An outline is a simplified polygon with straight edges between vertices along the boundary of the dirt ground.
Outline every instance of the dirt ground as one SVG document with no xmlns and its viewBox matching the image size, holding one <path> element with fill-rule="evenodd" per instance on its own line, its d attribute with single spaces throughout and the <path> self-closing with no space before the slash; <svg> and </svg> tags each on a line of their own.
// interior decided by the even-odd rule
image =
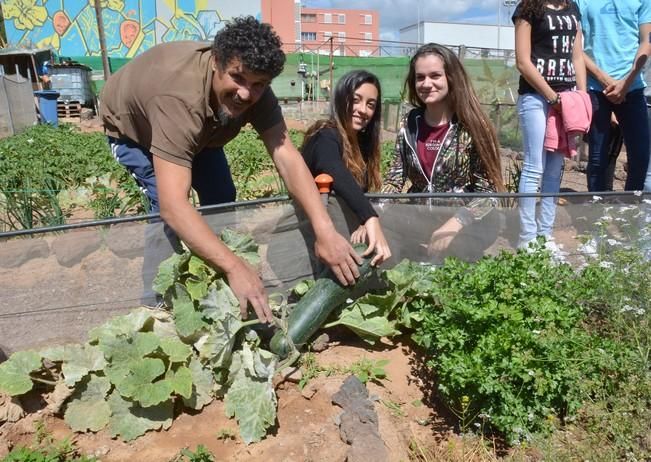
<svg viewBox="0 0 651 462">
<path fill-rule="evenodd" d="M 162 462 L 168 461 L 183 448 L 195 449 L 200 443 L 216 455 L 217 460 L 261 462 L 274 461 L 284 462 L 297 461 L 345 461 L 349 446 L 341 439 L 336 421 L 341 409 L 332 403 L 332 397 L 341 386 L 346 376 L 334 375 L 329 377 L 321 376 L 310 381 L 302 391 L 296 383 L 286 382 L 277 385 L 278 403 L 278 425 L 266 439 L 261 442 L 247 446 L 237 438 L 218 439 L 218 435 L 230 432 L 237 434 L 236 421 L 225 418 L 223 402 L 216 400 L 195 415 L 183 414 L 177 417 L 169 430 L 150 432 L 128 444 L 111 438 L 105 430 L 95 434 L 73 434 L 60 418 L 38 412 L 14 424 L 0 425 L 0 441 L 5 445 L 32 444 L 34 437 L 34 421 L 42 419 L 55 439 L 71 438 L 83 453 L 100 456 L 103 462 L 134 461 Z M 372 349 L 349 336 L 316 356 L 321 367 L 348 366 L 363 358 L 374 360 L 387 359 L 387 379 L 377 383 L 368 383 L 368 389 L 379 419 L 379 431 L 390 461 L 409 461 L 409 444 L 417 440 L 420 444 L 434 445 L 450 436 L 453 427 L 428 403 L 427 390 L 431 385 L 417 376 L 422 373 L 423 365 L 403 342 L 386 343 Z"/>
</svg>

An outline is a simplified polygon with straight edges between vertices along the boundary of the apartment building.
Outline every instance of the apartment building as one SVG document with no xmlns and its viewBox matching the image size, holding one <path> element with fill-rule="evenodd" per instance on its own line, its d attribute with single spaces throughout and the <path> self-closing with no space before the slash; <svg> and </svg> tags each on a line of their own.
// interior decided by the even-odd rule
<svg viewBox="0 0 651 462">
<path fill-rule="evenodd" d="M 309 51 L 324 54 L 330 54 L 331 46 L 334 55 L 341 56 L 368 56 L 379 55 L 379 14 L 377 10 L 311 8 L 305 7 L 297 0 L 262 0 L 261 4 L 262 16 L 263 21 L 270 23 L 283 40 L 286 52 L 303 51 Z"/>
</svg>

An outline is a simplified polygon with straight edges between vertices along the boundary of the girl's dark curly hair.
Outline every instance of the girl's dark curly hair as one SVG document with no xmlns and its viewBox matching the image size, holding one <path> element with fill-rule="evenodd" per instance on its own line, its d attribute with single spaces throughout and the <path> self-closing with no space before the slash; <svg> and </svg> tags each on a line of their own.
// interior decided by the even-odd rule
<svg viewBox="0 0 651 462">
<path fill-rule="evenodd" d="M 282 42 L 269 24 L 259 22 L 252 16 L 241 16 L 229 21 L 226 26 L 216 34 L 212 48 L 212 52 L 223 71 L 232 59 L 239 59 L 246 69 L 256 74 L 263 74 L 273 79 L 282 72 L 286 58 L 282 48 Z"/>
<path fill-rule="evenodd" d="M 570 3 L 570 0 L 521 0 L 520 7 L 520 17 L 525 18 L 537 18 L 542 17 L 544 10 L 545 5 L 551 5 L 557 7 L 568 7 Z"/>
</svg>

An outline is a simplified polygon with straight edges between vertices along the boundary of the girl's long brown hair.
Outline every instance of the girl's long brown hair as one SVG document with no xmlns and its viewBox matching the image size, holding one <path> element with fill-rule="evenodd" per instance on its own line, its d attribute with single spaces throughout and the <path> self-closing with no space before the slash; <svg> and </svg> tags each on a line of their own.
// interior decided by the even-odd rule
<svg viewBox="0 0 651 462">
<path fill-rule="evenodd" d="M 369 191 L 379 191 L 381 187 L 380 166 L 380 133 L 381 103 L 381 88 L 378 78 L 372 73 L 361 70 L 356 70 L 348 73 L 341 77 L 336 86 L 330 108 L 330 118 L 325 120 L 319 120 L 308 128 L 301 149 L 305 147 L 313 136 L 324 128 L 335 128 L 339 133 L 343 146 L 343 157 L 344 163 L 360 186 Z M 375 110 L 373 116 L 363 131 L 355 132 L 352 127 L 352 115 L 355 91 L 364 83 L 370 83 L 376 87 L 378 94 Z M 362 154 L 362 145 L 367 153 Z"/>
<path fill-rule="evenodd" d="M 468 76 L 463 66 L 455 54 L 447 48 L 439 44 L 429 43 L 420 47 L 410 61 L 409 71 L 405 83 L 409 101 L 413 106 L 425 109 L 426 106 L 418 96 L 415 85 L 416 81 L 415 64 L 417 60 L 428 55 L 437 55 L 443 62 L 448 85 L 448 97 L 450 107 L 459 122 L 470 134 L 474 145 L 487 172 L 488 178 L 499 192 L 505 191 L 502 175 L 498 141 L 492 124 L 483 111 L 481 105 Z"/>
<path fill-rule="evenodd" d="M 558 7 L 565 7 L 569 6 L 569 0 L 521 0 L 520 9 L 520 14 L 522 18 L 537 18 L 542 16 L 544 11 L 545 5 L 549 4 Z"/>
</svg>

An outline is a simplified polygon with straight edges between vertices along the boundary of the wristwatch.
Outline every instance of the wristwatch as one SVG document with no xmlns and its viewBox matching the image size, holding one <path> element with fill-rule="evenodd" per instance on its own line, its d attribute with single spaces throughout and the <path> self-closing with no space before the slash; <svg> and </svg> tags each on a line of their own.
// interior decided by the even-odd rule
<svg viewBox="0 0 651 462">
<path fill-rule="evenodd" d="M 559 93 L 555 93 L 555 97 L 552 99 L 546 99 L 546 101 L 549 105 L 553 106 L 559 103 L 560 99 L 560 95 Z"/>
</svg>

